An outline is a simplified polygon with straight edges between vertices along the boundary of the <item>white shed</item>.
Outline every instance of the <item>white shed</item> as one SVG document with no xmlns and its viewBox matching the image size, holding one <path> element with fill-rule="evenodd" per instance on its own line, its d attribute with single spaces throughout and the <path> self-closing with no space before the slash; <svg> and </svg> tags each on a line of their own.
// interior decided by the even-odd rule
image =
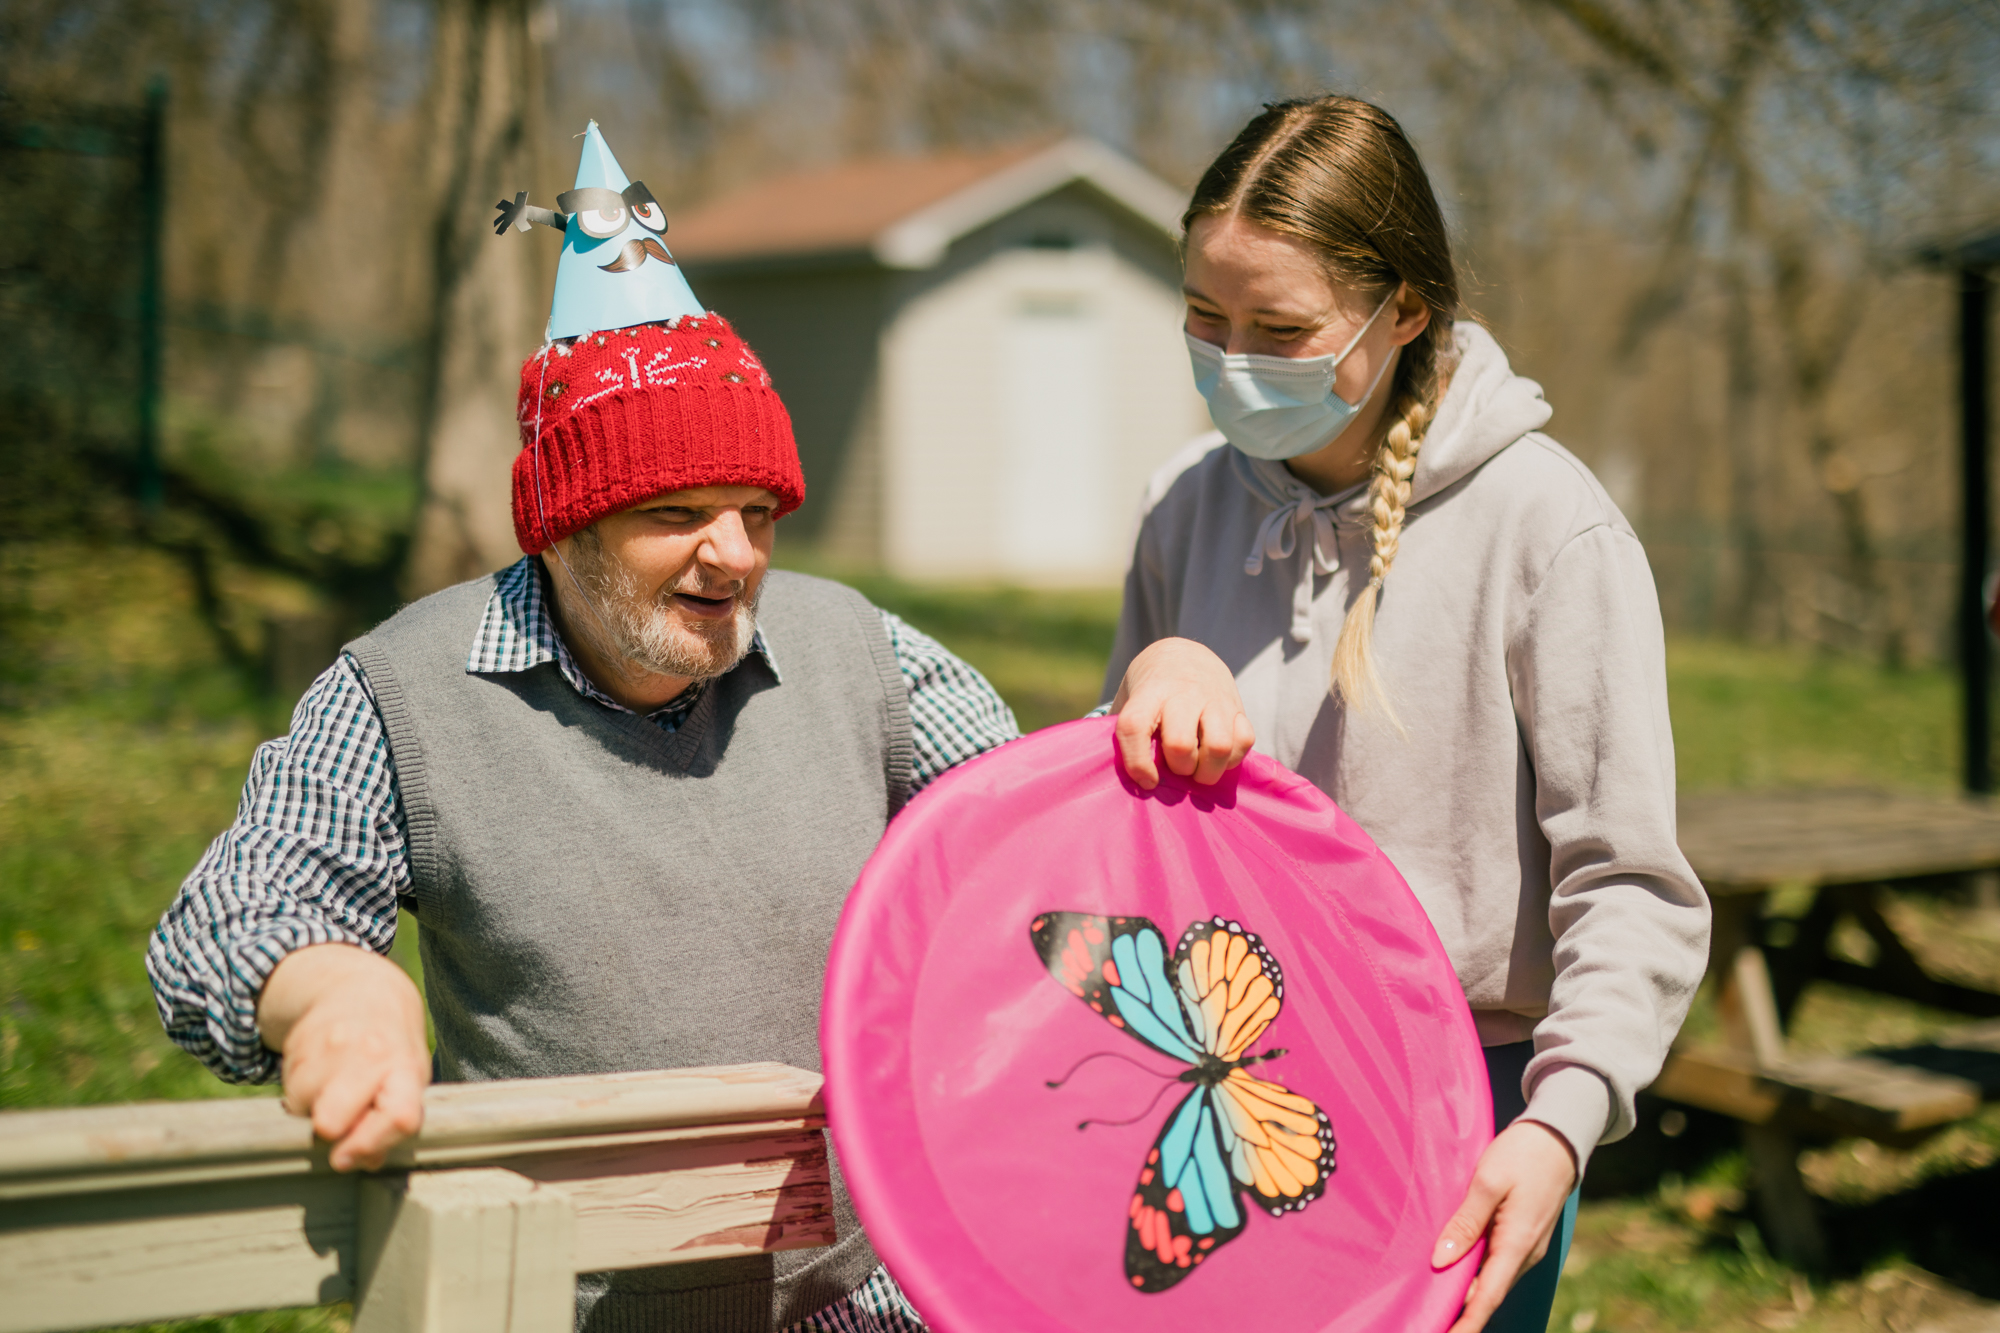
<svg viewBox="0 0 2000 1333">
<path fill-rule="evenodd" d="M 671 219 L 667 240 L 702 301 L 730 319 L 765 360 L 794 417 L 810 495 L 785 536 L 814 543 L 831 556 L 915 579 L 994 579 L 1045 585 L 1111 584 L 1122 575 L 1139 495 L 1149 472 L 1209 424 L 1182 345 L 1177 236 L 1183 194 L 1093 140 L 1071 139 L 988 152 L 860 161 L 756 183 Z"/>
</svg>

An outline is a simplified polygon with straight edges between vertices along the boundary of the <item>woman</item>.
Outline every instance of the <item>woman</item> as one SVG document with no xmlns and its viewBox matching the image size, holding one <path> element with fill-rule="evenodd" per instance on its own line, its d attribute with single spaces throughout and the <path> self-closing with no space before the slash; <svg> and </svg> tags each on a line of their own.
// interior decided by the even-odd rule
<svg viewBox="0 0 2000 1333">
<path fill-rule="evenodd" d="M 1150 484 L 1109 674 L 1128 769 L 1148 781 L 1155 733 L 1176 770 L 1225 766 L 1254 731 L 1256 747 L 1318 784 L 1365 828 L 1411 883 L 1455 964 L 1485 1046 L 1499 1131 L 1432 1259 L 1448 1266 L 1485 1233 L 1488 1252 L 1455 1331 L 1545 1329 L 1575 1212 L 1575 1188 L 1594 1145 L 1631 1130 L 1634 1094 L 1655 1076 L 1704 969 L 1707 902 L 1675 842 L 1673 762 L 1657 601 L 1642 547 L 1589 469 L 1540 432 L 1551 410 L 1480 325 L 1455 318 L 1459 292 L 1441 214 L 1415 151 L 1390 115 L 1360 100 L 1327 96 L 1267 107 L 1207 170 L 1186 213 L 1186 333 L 1197 382 L 1220 429 L 1168 464 Z"/>
</svg>

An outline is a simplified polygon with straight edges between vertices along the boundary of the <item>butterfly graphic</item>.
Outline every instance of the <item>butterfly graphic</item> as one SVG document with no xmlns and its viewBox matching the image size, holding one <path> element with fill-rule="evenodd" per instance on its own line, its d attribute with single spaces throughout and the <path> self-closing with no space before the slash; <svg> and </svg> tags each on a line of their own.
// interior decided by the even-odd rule
<svg viewBox="0 0 2000 1333">
<path fill-rule="evenodd" d="M 1248 1066 L 1287 1054 L 1282 1048 L 1246 1054 L 1281 1011 L 1284 989 L 1281 968 L 1258 936 L 1221 917 L 1190 923 L 1169 959 L 1161 929 L 1147 919 L 1054 911 L 1036 916 L 1029 929 L 1034 947 L 1053 977 L 1113 1025 L 1188 1068 L 1176 1076 L 1193 1087 L 1172 1111 L 1147 1156 L 1128 1210 L 1125 1268 L 1128 1281 L 1142 1293 L 1164 1292 L 1241 1233 L 1248 1219 L 1238 1194 L 1246 1194 L 1275 1218 L 1304 1207 L 1322 1195 L 1335 1168 L 1335 1139 L 1328 1117 L 1312 1100 L 1248 1072 Z"/>
</svg>

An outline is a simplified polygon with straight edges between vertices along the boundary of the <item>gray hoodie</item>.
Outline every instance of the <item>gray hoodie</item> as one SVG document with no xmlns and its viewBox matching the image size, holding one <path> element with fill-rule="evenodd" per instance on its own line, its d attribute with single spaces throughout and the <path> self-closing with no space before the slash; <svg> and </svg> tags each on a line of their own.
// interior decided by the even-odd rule
<svg viewBox="0 0 2000 1333">
<path fill-rule="evenodd" d="M 1262 751 L 1320 786 L 1377 841 L 1422 901 L 1455 967 L 1487 1046 L 1534 1038 L 1536 1052 L 1524 1075 L 1527 1114 L 1563 1134 L 1584 1165 L 1594 1145 L 1630 1132 L 1635 1094 L 1655 1077 L 1704 971 L 1710 919 L 1706 898 L 1676 842 L 1674 767 L 1657 596 L 1644 552 L 1632 529 L 1586 466 L 1538 430 L 1551 416 L 1538 384 L 1515 374 L 1485 329 L 1465 321 L 1453 328 L 1460 359 L 1418 459 L 1399 552 L 1381 593 L 1373 657 L 1407 737 L 1380 710 L 1351 712 L 1329 693 L 1332 652 L 1348 607 L 1366 584 L 1371 547 L 1365 488 L 1322 498 L 1278 464 L 1251 460 L 1213 434 L 1195 441 L 1149 483 L 1105 691 L 1109 699 L 1134 655 L 1157 638 L 1182 635 L 1213 648 L 1233 669 Z"/>
</svg>

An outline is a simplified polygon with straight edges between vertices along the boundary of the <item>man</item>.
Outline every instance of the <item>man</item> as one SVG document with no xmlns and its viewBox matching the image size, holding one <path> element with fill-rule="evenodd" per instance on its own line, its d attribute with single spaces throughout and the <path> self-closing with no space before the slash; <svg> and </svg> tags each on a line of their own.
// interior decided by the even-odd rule
<svg viewBox="0 0 2000 1333">
<path fill-rule="evenodd" d="M 228 1080 L 257 1083 L 282 1072 L 287 1107 L 311 1118 L 337 1170 L 372 1167 L 419 1125 L 428 1081 L 546 1076 L 773 1060 L 818 1069 L 817 1010 L 828 943 L 845 894 L 897 808 L 938 774 L 1019 734 L 1012 713 L 975 669 L 841 585 L 768 569 L 778 520 L 805 496 L 789 419 L 762 366 L 721 317 L 701 311 L 675 269 L 640 251 L 661 299 L 620 299 L 648 321 L 599 332 L 559 285 L 552 341 L 523 366 L 512 509 L 524 560 L 416 603 L 352 644 L 297 705 L 290 733 L 257 749 L 235 823 L 213 842 L 161 922 L 147 958 L 167 1034 Z M 836 1245 L 820 1250 L 579 1278 L 579 1322 L 594 1329 L 921 1328 L 856 1224 L 835 1162 Z M 1160 729 L 1171 766 L 1210 782 L 1250 747 L 1227 706 L 1211 718 L 1197 704 Z M 620 243 L 613 204 L 635 196 L 592 126 L 578 183 L 594 233 L 570 223 L 565 247 Z M 1131 717 L 1157 718 L 1167 696 L 1234 695 L 1221 663 L 1165 660 Z M 400 906 L 417 916 L 436 1054 L 426 1049 L 424 1000 L 387 954 Z M 1126 738 L 1127 766 L 1148 787 L 1154 780 L 1150 729 Z M 665 222 L 634 209 L 650 235 Z"/>
<path fill-rule="evenodd" d="M 399 902 L 418 916 L 442 1078 L 498 1078 L 772 1060 L 817 1068 L 815 1020 L 826 947 L 843 897 L 896 807 L 939 773 L 1018 734 L 1012 714 L 978 673 L 922 634 L 838 585 L 768 570 L 777 520 L 804 497 L 788 420 L 761 367 L 719 316 L 618 331 L 534 357 L 523 375 L 523 420 L 557 385 L 600 383 L 603 371 L 705 358 L 705 374 L 619 387 L 575 411 L 548 413 L 516 465 L 515 516 L 526 558 L 506 571 L 418 602 L 352 645 L 300 702 L 290 734 L 259 748 L 236 823 L 213 844 L 162 923 L 148 958 L 169 1035 L 233 1081 L 269 1079 L 281 1060 L 288 1106 L 311 1117 L 339 1169 L 376 1165 L 393 1142 L 416 1131 L 431 1067 L 421 999 L 387 952 Z M 776 1329 L 846 1299 L 858 1321 L 897 1304 L 841 1194 L 840 1245 L 792 1258 L 697 1265 L 580 1283 L 580 1302 L 608 1327 L 664 1326 L 697 1301 L 706 1321 Z"/>
</svg>

